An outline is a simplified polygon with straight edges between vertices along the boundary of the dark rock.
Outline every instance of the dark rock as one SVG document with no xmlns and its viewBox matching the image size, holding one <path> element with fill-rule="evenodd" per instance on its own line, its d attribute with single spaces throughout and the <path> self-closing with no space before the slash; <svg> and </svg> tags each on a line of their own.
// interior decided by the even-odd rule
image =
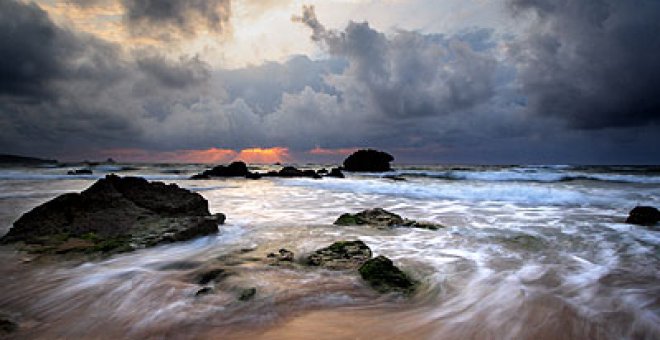
<svg viewBox="0 0 660 340">
<path fill-rule="evenodd" d="M 362 278 L 374 289 L 382 293 L 395 292 L 399 292 L 407 294 L 413 292 L 416 286 L 416 282 L 411 279 L 403 272 L 393 264 L 391 260 L 383 256 L 379 256 L 365 262 L 359 269 L 359 272 Z"/>
<path fill-rule="evenodd" d="M 5 333 L 11 333 L 16 331 L 19 327 L 18 323 L 10 317 L 8 315 L 0 314 L 0 334 Z"/>
<path fill-rule="evenodd" d="M 263 177 L 262 176 L 262 175 L 258 173 L 252 172 L 251 172 L 246 175 L 246 178 L 250 179 L 257 180 Z"/>
<path fill-rule="evenodd" d="M 238 299 L 241 301 L 247 301 L 253 299 L 256 294 L 256 288 L 252 287 L 253 288 L 247 288 L 242 290 L 240 294 Z"/>
<path fill-rule="evenodd" d="M 386 175 L 388 176 L 383 176 L 384 179 L 387 179 L 395 181 L 406 181 L 406 178 L 402 177 L 403 176 L 390 175 Z"/>
<path fill-rule="evenodd" d="M 372 209 L 368 209 L 355 214 L 346 213 L 341 215 L 333 224 L 342 226 L 363 225 L 367 225 L 381 229 L 385 229 L 397 227 L 410 227 L 434 230 L 444 227 L 440 225 L 427 222 L 419 222 L 412 220 L 405 219 L 398 215 L 380 208 L 376 208 Z"/>
<path fill-rule="evenodd" d="M 394 160 L 393 156 L 387 153 L 371 149 L 366 149 L 364 150 L 358 150 L 346 158 L 343 163 L 344 170 L 355 172 L 385 172 L 391 170 L 390 163 Z"/>
<path fill-rule="evenodd" d="M 332 168 L 328 174 L 325 176 L 330 177 L 341 178 L 345 178 L 344 174 L 343 174 L 339 168 Z"/>
<path fill-rule="evenodd" d="M 354 241 L 342 241 L 336 242 L 328 247 L 317 250 L 308 257 L 308 264 L 312 266 L 318 266 L 334 270 L 355 269 L 371 258 L 372 253 L 368 246 L 363 242 L 359 240 Z"/>
<path fill-rule="evenodd" d="M 218 268 L 210 270 L 201 273 L 197 275 L 196 282 L 197 284 L 204 285 L 209 283 L 213 281 L 216 282 L 221 280 L 229 276 L 228 272 L 221 268 Z"/>
<path fill-rule="evenodd" d="M 223 223 L 225 218 L 222 214 L 210 215 L 208 208 L 208 202 L 200 195 L 181 188 L 173 184 L 167 185 L 160 182 L 149 182 L 142 178 L 108 175 L 80 193 L 71 193 L 62 195 L 31 210 L 18 219 L 8 233 L 0 239 L 2 243 L 22 242 L 40 247 L 42 251 L 55 250 L 71 239 L 89 240 L 94 246 L 85 248 L 85 252 L 120 252 L 167 242 L 180 241 L 217 232 L 219 224 Z"/>
<path fill-rule="evenodd" d="M 208 179 L 212 177 L 246 177 L 250 173 L 245 163 L 240 161 L 236 161 L 238 162 L 233 162 L 227 166 L 223 165 L 219 165 L 214 167 L 199 174 L 192 176 L 191 179 Z"/>
<path fill-rule="evenodd" d="M 328 174 L 328 170 L 324 168 L 317 170 L 317 173 L 320 175 L 324 175 Z"/>
<path fill-rule="evenodd" d="M 282 262 L 287 262 L 292 263 L 294 260 L 294 253 L 286 249 L 283 248 L 278 251 L 278 253 L 270 253 L 266 256 L 271 260 L 271 265 L 279 265 L 281 261 Z"/>
<path fill-rule="evenodd" d="M 660 221 L 660 212 L 657 208 L 648 206 L 638 206 L 631 210 L 627 219 L 625 223 L 633 224 L 649 226 L 656 224 Z"/>
<path fill-rule="evenodd" d="M 71 170 L 67 172 L 67 175 L 89 175 L 93 174 L 93 171 L 90 169 L 74 169 L 76 170 Z"/>
<path fill-rule="evenodd" d="M 201 296 L 211 294 L 215 291 L 214 290 L 212 287 L 202 287 L 204 288 L 200 288 L 195 294 L 195 296 Z"/>
</svg>

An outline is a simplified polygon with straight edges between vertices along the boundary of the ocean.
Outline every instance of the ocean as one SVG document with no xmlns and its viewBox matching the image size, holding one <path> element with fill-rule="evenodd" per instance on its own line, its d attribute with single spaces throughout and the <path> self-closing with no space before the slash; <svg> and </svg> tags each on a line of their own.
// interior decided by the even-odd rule
<svg viewBox="0 0 660 340">
<path fill-rule="evenodd" d="M 196 164 L 114 164 L 95 166 L 93 175 L 67 176 L 67 167 L 0 168 L 0 236 L 25 212 L 63 193 L 81 191 L 108 173 L 173 183 L 205 196 L 212 213 L 222 212 L 228 217 L 219 234 L 84 262 L 73 259 L 44 262 L 8 246 L 0 247 L 0 309 L 21 321 L 15 338 L 159 338 L 286 339 L 660 339 L 660 233 L 657 228 L 624 224 L 629 211 L 638 204 L 660 207 L 660 167 L 628 166 L 395 166 L 394 173 L 346 173 L 347 178 L 288 178 L 187 180 L 207 166 Z M 284 247 L 294 252 L 298 259 L 336 240 L 363 240 L 376 255 L 384 255 L 422 284 L 414 296 L 380 295 L 364 284 L 357 273 L 305 268 L 267 266 L 253 260 Z M 363 226 L 341 227 L 331 224 L 340 214 L 381 207 L 407 218 L 443 224 L 438 231 L 409 228 L 381 230 Z M 188 279 L 193 271 L 211 261 L 226 259 L 233 254 L 245 254 L 231 266 L 232 275 L 216 287 L 216 293 L 196 298 L 200 286 Z M 257 295 L 249 302 L 236 302 L 235 293 L 240 287 L 256 287 Z M 406 179 L 396 181 L 383 176 L 392 174 Z M 321 165 L 299 165 L 317 170 Z M 262 165 L 261 170 L 276 168 Z"/>
</svg>

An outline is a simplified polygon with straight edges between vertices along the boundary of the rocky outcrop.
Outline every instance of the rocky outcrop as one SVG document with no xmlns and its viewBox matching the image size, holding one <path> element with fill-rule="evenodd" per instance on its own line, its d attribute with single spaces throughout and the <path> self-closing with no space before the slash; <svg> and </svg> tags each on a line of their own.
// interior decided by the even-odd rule
<svg viewBox="0 0 660 340">
<path fill-rule="evenodd" d="M 181 188 L 174 184 L 169 185 L 159 182 L 149 182 L 142 178 L 108 175 L 80 193 L 71 193 L 62 195 L 31 210 L 18 219 L 10 230 L 0 241 L 4 243 L 22 242 L 26 244 L 28 250 L 43 252 L 114 252 L 127 251 L 137 248 L 147 247 L 162 243 L 186 240 L 218 231 L 218 224 L 224 223 L 224 214 L 211 215 L 208 208 L 208 202 L 200 195 Z"/>
<path fill-rule="evenodd" d="M 371 149 L 366 149 L 364 150 L 358 150 L 346 158 L 343 163 L 344 170 L 354 172 L 382 172 L 391 171 L 390 163 L 394 160 L 393 156 L 387 153 Z"/>
<path fill-rule="evenodd" d="M 372 209 L 368 209 L 355 214 L 346 213 L 341 215 L 333 224 L 341 226 L 365 225 L 382 229 L 386 229 L 400 227 L 409 227 L 436 230 L 444 227 L 442 225 L 426 222 L 420 222 L 403 218 L 396 214 L 385 210 L 381 208 L 376 208 Z"/>
<path fill-rule="evenodd" d="M 342 241 L 336 242 L 329 246 L 318 250 L 308 256 L 308 264 L 312 266 L 317 266 L 329 269 L 336 270 L 355 269 L 371 258 L 372 253 L 369 247 L 363 242 L 359 240 L 354 241 Z"/>
<path fill-rule="evenodd" d="M 219 165 L 214 167 L 199 174 L 192 176 L 191 179 L 209 179 L 213 177 L 247 177 L 250 173 L 245 163 L 240 161 L 236 161 L 238 162 L 233 162 L 227 166 L 223 165 Z"/>
<path fill-rule="evenodd" d="M 343 178 L 345 178 L 344 174 L 342 173 L 341 169 L 337 168 L 332 168 L 329 173 L 327 173 L 326 177 Z"/>
<path fill-rule="evenodd" d="M 625 223 L 633 224 L 649 226 L 656 224 L 660 221 L 660 212 L 657 208 L 648 206 L 638 206 L 631 210 L 627 219 Z"/>
<path fill-rule="evenodd" d="M 307 177 L 316 179 L 320 179 L 321 177 L 316 171 L 312 170 L 301 170 L 291 166 L 284 166 L 280 171 L 276 172 L 270 172 L 265 175 L 275 177 L 283 177 L 287 178 L 300 177 Z"/>
<path fill-rule="evenodd" d="M 408 294 L 414 291 L 416 284 L 411 278 L 394 265 L 392 261 L 386 257 L 382 256 L 378 256 L 377 258 L 370 259 L 360 266 L 359 271 L 362 278 L 373 288 L 381 293 L 398 292 Z"/>
</svg>

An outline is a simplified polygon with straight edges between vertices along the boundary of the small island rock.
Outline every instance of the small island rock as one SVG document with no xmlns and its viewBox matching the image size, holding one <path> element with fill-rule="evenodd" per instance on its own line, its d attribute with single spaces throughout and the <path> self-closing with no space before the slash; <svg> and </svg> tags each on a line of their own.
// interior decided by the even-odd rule
<svg viewBox="0 0 660 340">
<path fill-rule="evenodd" d="M 359 272 L 362 278 L 374 289 L 382 293 L 395 292 L 399 292 L 407 294 L 413 292 L 416 287 L 416 283 L 403 272 L 393 264 L 391 260 L 384 256 L 379 256 L 365 262 L 359 269 Z"/>
<path fill-rule="evenodd" d="M 344 170 L 354 172 L 382 172 L 391 171 L 390 162 L 394 161 L 394 157 L 388 153 L 371 149 L 365 149 L 363 150 L 358 150 L 346 158 L 343 163 Z"/>
</svg>

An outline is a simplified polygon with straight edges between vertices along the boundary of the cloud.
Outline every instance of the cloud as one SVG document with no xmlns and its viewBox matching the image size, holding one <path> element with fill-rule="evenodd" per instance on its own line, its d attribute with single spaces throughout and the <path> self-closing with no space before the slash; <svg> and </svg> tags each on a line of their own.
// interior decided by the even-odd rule
<svg viewBox="0 0 660 340">
<path fill-rule="evenodd" d="M 615 1 L 611 0 L 577 1 L 563 0 L 509 0 L 510 9 L 520 17 L 531 16 L 533 24 L 519 37 L 511 43 L 511 57 L 518 66 L 518 81 L 529 102 L 529 112 L 543 116 L 558 117 L 573 127 L 583 129 L 598 129 L 610 127 L 638 126 L 660 121 L 660 54 L 660 2 L 650 0 Z"/>
<path fill-rule="evenodd" d="M 171 40 L 179 36 L 193 36 L 202 31 L 221 32 L 226 28 L 231 12 L 231 0 L 122 0 L 126 10 L 125 19 L 131 33 L 135 35 L 152 37 L 161 40 Z"/>
<path fill-rule="evenodd" d="M 449 114 L 472 108 L 489 100 L 494 94 L 493 79 L 497 64 L 495 58 L 490 54 L 477 52 L 469 42 L 459 36 L 446 36 L 438 34 L 423 34 L 416 32 L 399 30 L 390 37 L 371 28 L 368 23 L 350 22 L 343 32 L 328 30 L 317 20 L 313 6 L 305 6 L 301 17 L 294 17 L 294 21 L 302 22 L 312 29 L 312 39 L 319 42 L 331 55 L 346 58 L 350 64 L 346 72 L 331 78 L 330 83 L 345 93 L 359 93 L 365 95 L 374 109 L 385 115 L 404 118 Z M 487 34 L 480 39 L 489 39 L 488 31 L 480 31 Z"/>
</svg>

